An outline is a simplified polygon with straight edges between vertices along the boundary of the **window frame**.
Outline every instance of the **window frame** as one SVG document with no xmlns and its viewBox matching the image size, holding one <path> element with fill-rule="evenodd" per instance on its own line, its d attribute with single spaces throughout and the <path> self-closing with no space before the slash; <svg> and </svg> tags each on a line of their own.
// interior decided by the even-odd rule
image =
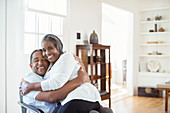
<svg viewBox="0 0 170 113">
<path fill-rule="evenodd" d="M 26 42 L 25 41 L 26 35 L 34 35 L 35 37 L 35 42 L 34 49 L 38 49 L 41 48 L 40 45 L 41 47 L 40 43 L 40 39 L 43 38 L 39 36 L 44 35 L 48 33 L 51 33 L 57 35 L 63 42 L 63 38 L 64 32 L 63 34 L 64 28 L 63 30 L 64 26 L 64 18 L 62 18 L 66 16 L 63 16 L 56 14 L 51 13 L 42 11 L 28 10 L 26 10 L 24 16 L 25 14 L 24 23 L 25 23 L 24 26 L 25 24 L 24 29 L 24 45 L 25 45 Z M 35 21 L 34 19 L 35 23 L 35 31 L 33 32 L 26 31 L 26 13 L 31 13 L 35 14 Z M 40 17 L 42 15 L 47 16 L 48 18 L 48 32 L 41 32 L 39 31 Z M 53 33 L 52 26 L 53 22 L 53 18 L 59 19 L 60 20 L 59 27 L 60 25 L 59 29 L 60 27 L 60 32 L 59 34 Z M 24 46 L 24 55 L 25 54 L 29 54 L 33 51 L 32 49 L 28 50 L 29 49 Z"/>
</svg>

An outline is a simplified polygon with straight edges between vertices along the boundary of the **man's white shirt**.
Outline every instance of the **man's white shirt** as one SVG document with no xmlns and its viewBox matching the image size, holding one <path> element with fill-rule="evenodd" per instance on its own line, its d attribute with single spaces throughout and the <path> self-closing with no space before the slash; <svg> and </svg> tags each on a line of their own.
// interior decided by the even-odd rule
<svg viewBox="0 0 170 113">
<path fill-rule="evenodd" d="M 23 102 L 25 103 L 33 106 L 44 111 L 44 113 L 52 113 L 56 106 L 57 105 L 53 103 L 49 103 L 44 101 L 39 101 L 34 98 L 41 92 L 39 91 L 30 91 L 29 93 L 24 96 L 23 97 Z M 25 80 L 31 83 L 38 82 L 40 82 L 44 80 L 43 77 L 40 76 L 32 72 L 30 73 L 26 76 L 24 77 L 24 81 Z M 27 113 L 33 113 L 33 112 L 27 109 Z"/>
</svg>

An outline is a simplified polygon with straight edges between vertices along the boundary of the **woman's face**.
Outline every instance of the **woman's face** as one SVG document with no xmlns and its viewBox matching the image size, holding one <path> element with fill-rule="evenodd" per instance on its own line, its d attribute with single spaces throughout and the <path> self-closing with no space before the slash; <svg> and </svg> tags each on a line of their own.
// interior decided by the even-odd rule
<svg viewBox="0 0 170 113">
<path fill-rule="evenodd" d="M 54 45 L 50 40 L 46 40 L 42 42 L 42 45 L 43 55 L 49 62 L 54 63 L 57 61 L 60 56 L 60 54 L 57 49 Z"/>
</svg>

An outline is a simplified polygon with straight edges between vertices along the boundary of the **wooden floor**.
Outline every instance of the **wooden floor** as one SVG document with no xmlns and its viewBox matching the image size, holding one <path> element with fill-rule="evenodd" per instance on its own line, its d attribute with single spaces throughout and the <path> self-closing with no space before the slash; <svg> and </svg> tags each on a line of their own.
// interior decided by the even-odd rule
<svg viewBox="0 0 170 113">
<path fill-rule="evenodd" d="M 123 96 L 121 97 L 116 97 L 112 98 L 112 103 L 111 107 L 114 112 L 117 113 L 165 113 L 165 103 L 164 105 L 165 101 L 164 98 L 152 98 L 146 97 L 130 96 Z M 102 105 L 108 107 L 108 100 L 104 100 L 103 102 L 102 100 Z M 170 106 L 169 108 L 168 113 L 170 113 Z M 170 99 L 169 102 L 170 104 Z"/>
<path fill-rule="evenodd" d="M 119 84 L 118 84 L 116 85 L 115 85 L 111 92 L 111 107 L 114 112 L 115 113 L 165 113 L 165 98 L 156 98 L 146 97 L 132 96 L 128 96 L 126 91 L 127 91 L 125 87 L 123 85 Z M 101 102 L 102 106 L 108 107 L 109 100 L 105 100 Z M 168 113 L 170 113 L 170 100 L 168 101 L 169 105 Z"/>
</svg>

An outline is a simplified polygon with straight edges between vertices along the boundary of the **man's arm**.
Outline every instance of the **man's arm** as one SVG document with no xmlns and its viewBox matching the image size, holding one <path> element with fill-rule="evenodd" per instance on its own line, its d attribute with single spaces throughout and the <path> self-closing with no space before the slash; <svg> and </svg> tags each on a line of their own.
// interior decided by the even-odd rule
<svg viewBox="0 0 170 113">
<path fill-rule="evenodd" d="M 63 86 L 60 88 L 56 90 L 44 92 L 40 92 L 36 97 L 35 99 L 37 100 L 49 102 L 56 102 L 62 100 L 72 91 L 82 84 L 86 82 L 90 82 L 89 76 L 88 76 L 87 72 L 83 71 L 80 69 L 78 73 L 78 77 L 67 83 Z"/>
</svg>

